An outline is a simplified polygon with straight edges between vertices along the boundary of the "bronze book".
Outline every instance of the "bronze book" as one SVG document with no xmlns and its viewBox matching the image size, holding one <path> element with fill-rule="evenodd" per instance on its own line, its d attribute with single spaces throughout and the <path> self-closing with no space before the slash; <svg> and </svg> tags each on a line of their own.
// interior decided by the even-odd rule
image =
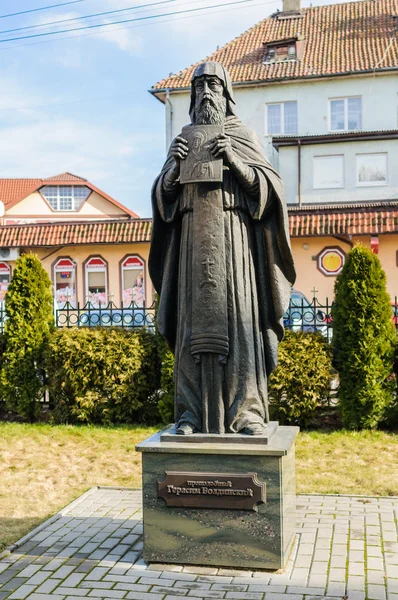
<svg viewBox="0 0 398 600">
<path fill-rule="evenodd" d="M 223 162 L 222 158 L 217 158 L 212 155 L 209 150 L 209 146 L 216 136 L 223 132 L 223 125 L 198 125 L 194 126 L 187 126 L 182 129 L 181 136 L 188 141 L 189 152 L 186 159 L 181 161 L 180 166 L 180 183 L 184 184 L 188 183 L 203 182 L 222 182 L 223 178 Z"/>
</svg>

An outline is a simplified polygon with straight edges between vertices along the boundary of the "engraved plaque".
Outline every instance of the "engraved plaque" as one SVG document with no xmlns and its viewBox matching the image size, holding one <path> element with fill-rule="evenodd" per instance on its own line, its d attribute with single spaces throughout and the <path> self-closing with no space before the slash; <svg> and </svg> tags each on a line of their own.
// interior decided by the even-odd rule
<svg viewBox="0 0 398 600">
<path fill-rule="evenodd" d="M 189 151 L 185 160 L 181 160 L 180 167 L 180 181 L 182 184 L 198 182 L 222 182 L 223 178 L 223 163 L 222 158 L 217 158 L 212 155 L 208 148 L 213 139 L 223 131 L 222 125 L 199 125 L 183 127 L 181 136 L 187 140 Z"/>
<path fill-rule="evenodd" d="M 158 497 L 164 499 L 168 507 L 202 508 L 257 511 L 257 504 L 266 503 L 265 483 L 259 482 L 256 473 L 233 474 L 227 473 L 208 473 L 167 471 L 164 478 L 157 481 Z"/>
</svg>

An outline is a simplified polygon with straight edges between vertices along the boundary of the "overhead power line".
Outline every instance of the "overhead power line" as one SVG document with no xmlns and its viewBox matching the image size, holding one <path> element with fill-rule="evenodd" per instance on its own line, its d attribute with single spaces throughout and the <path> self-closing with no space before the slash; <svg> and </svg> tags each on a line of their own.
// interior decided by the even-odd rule
<svg viewBox="0 0 398 600">
<path fill-rule="evenodd" d="M 78 3 L 86 1 L 87 0 L 72 0 L 58 4 L 42 7 L 27 10 L 9 14 L 4 15 L 0 15 L 0 19 L 12 17 L 26 14 L 50 9 Z"/>
<path fill-rule="evenodd" d="M 152 19 L 189 13 L 206 10 L 214 8 L 237 5 L 238 4 L 245 4 L 254 0 L 235 0 L 237 1 L 223 3 L 210 6 L 200 7 L 192 9 L 189 9 L 156 15 L 151 15 L 107 23 L 103 23 L 85 26 L 83 27 L 63 30 L 47 32 L 12 38 L 7 38 L 3 40 L 0 40 L 0 43 L 43 37 L 66 33 L 104 27 L 109 27 L 107 26 Z"/>
<path fill-rule="evenodd" d="M 133 29 L 155 25 L 184 20 L 215 14 L 225 14 L 226 10 L 222 8 L 221 10 L 198 14 L 191 14 L 169 19 L 164 19 L 154 22 L 153 21 L 134 25 L 118 27 L 113 27 L 108 30 L 110 32 L 120 31 Z M 6 47 L 0 47 L 0 51 L 4 51 L 34 46 L 56 42 L 102 35 L 102 32 L 95 31 L 83 34 L 72 35 L 60 37 L 53 39 L 49 39 L 36 42 L 8 46 Z M 275 0 L 262 0 L 261 2 L 250 5 L 248 8 L 262 6 L 265 4 L 275 4 Z M 227 11 L 227 12 L 245 9 L 247 6 L 236 6 Z"/>
<path fill-rule="evenodd" d="M 34 25 L 27 26 L 6 30 L 0 31 L 0 34 L 13 33 L 11 32 L 22 31 L 32 29 L 36 29 L 64 23 L 93 18 L 105 16 L 118 13 L 141 9 L 142 8 L 151 7 L 177 1 L 178 0 L 164 0 L 160 1 L 154 2 L 147 4 L 108 11 L 81 16 L 65 19 Z"/>
</svg>

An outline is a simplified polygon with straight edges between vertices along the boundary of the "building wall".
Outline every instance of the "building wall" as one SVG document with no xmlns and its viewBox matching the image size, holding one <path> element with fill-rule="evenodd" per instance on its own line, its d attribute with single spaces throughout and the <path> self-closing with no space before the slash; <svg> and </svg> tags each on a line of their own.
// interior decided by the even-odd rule
<svg viewBox="0 0 398 600">
<path fill-rule="evenodd" d="M 330 302 L 334 296 L 334 285 L 336 280 L 336 276 L 326 276 L 318 270 L 316 257 L 325 247 L 337 247 L 348 253 L 352 245 L 330 236 L 317 236 L 315 237 L 296 237 L 291 239 L 297 277 L 294 288 L 301 292 L 310 300 L 312 299 L 314 286 L 317 291 L 316 296 L 321 303 L 325 302 L 327 297 Z M 386 234 L 379 236 L 379 250 L 378 255 L 387 277 L 387 289 L 393 301 L 398 294 L 398 270 L 397 263 L 398 241 L 398 234 Z M 360 242 L 370 249 L 370 236 L 352 237 L 352 243 Z"/>
<path fill-rule="evenodd" d="M 121 307 L 122 300 L 121 293 L 121 274 L 120 261 L 127 255 L 136 255 L 143 259 L 145 264 L 145 303 L 147 307 L 152 304 L 154 297 L 153 287 L 149 277 L 148 266 L 149 243 L 134 243 L 130 244 L 123 244 L 85 245 L 62 248 L 53 253 L 49 248 L 30 249 L 26 248 L 25 251 L 30 251 L 38 255 L 53 282 L 54 278 L 53 266 L 56 260 L 60 257 L 69 257 L 76 263 L 77 299 L 83 306 L 87 300 L 85 286 L 84 263 L 90 256 L 101 256 L 108 264 L 108 279 L 109 283 L 108 287 L 110 298 L 116 306 Z"/>
<path fill-rule="evenodd" d="M 375 141 L 341 142 L 337 143 L 306 145 L 301 147 L 301 200 L 303 204 L 321 204 L 361 202 L 398 199 L 398 171 L 395 166 L 398 162 L 398 140 L 381 140 Z M 344 156 L 344 188 L 314 189 L 313 168 L 314 157 L 322 156 Z M 374 154 L 387 153 L 387 183 L 382 185 L 357 186 L 356 154 Z M 298 146 L 288 146 L 279 148 L 279 171 L 284 182 L 287 204 L 298 204 Z"/>
<path fill-rule="evenodd" d="M 13 206 L 6 210 L 5 219 L 6 224 L 14 217 L 23 218 L 24 221 L 58 220 L 84 219 L 90 217 L 98 218 L 102 217 L 107 218 L 113 218 L 126 215 L 124 211 L 96 192 L 93 191 L 83 204 L 79 211 L 54 211 L 39 192 L 35 192 Z"/>
<path fill-rule="evenodd" d="M 120 308 L 122 302 L 121 291 L 121 276 L 120 261 L 127 255 L 137 255 L 145 261 L 145 286 L 146 306 L 150 306 L 154 298 L 154 293 L 148 270 L 149 243 L 93 245 L 68 247 L 60 249 L 53 253 L 50 247 L 30 250 L 39 256 L 52 281 L 54 281 L 53 265 L 59 257 L 69 257 L 77 263 L 77 294 L 78 300 L 83 306 L 86 302 L 83 264 L 89 256 L 100 256 L 108 262 L 109 291 L 113 302 Z M 313 296 L 313 290 L 316 289 L 316 296 L 321 303 L 325 302 L 327 297 L 332 302 L 334 295 L 335 276 L 326 276 L 318 270 L 316 256 L 327 247 L 338 247 L 347 254 L 352 246 L 348 243 L 330 236 L 318 236 L 314 237 L 291 238 L 294 259 L 297 273 L 297 278 L 294 288 L 303 293 L 310 301 Z M 387 234 L 379 236 L 379 257 L 387 276 L 387 289 L 393 301 L 398 294 L 398 268 L 397 263 L 398 241 L 398 234 Z M 359 236 L 352 239 L 352 243 L 359 242 L 370 248 L 370 236 Z M 15 261 L 7 261 L 13 271 L 15 267 Z"/>
<path fill-rule="evenodd" d="M 398 125 L 398 79 L 396 74 L 377 74 L 377 76 L 367 75 L 344 77 L 326 78 L 319 80 L 268 83 L 250 87 L 242 87 L 234 86 L 234 91 L 238 115 L 246 125 L 255 130 L 262 140 L 266 135 L 265 117 L 266 103 L 297 101 L 298 121 L 298 135 L 326 134 L 329 130 L 328 116 L 329 98 L 356 96 L 362 96 L 362 129 L 367 130 L 381 130 L 396 129 Z M 175 137 L 189 121 L 188 113 L 190 97 L 188 91 L 170 93 L 170 100 L 172 107 L 172 117 L 171 136 Z M 166 111 L 166 118 L 170 118 L 170 111 Z"/>
</svg>

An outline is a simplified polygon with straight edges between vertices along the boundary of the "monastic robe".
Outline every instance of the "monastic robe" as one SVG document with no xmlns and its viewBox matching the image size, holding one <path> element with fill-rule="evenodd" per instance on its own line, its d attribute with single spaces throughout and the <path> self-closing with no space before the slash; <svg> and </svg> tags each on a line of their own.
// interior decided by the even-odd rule
<svg viewBox="0 0 398 600">
<path fill-rule="evenodd" d="M 290 289 L 296 279 L 288 232 L 288 220 L 281 179 L 268 162 L 258 139 L 235 115 L 225 118 L 224 131 L 231 139 L 232 148 L 241 161 L 254 169 L 257 183 L 253 189 L 245 189 L 237 180 L 233 172 L 224 166 L 221 188 L 224 220 L 225 262 L 227 289 L 227 309 L 229 352 L 224 364 L 212 357 L 206 357 L 205 365 L 208 370 L 208 377 L 215 380 L 221 391 L 225 412 L 225 427 L 227 432 L 238 432 L 253 423 L 268 422 L 267 379 L 276 365 L 278 343 L 283 337 L 283 316 L 289 304 Z M 149 269 L 154 286 L 160 297 L 158 316 L 159 331 L 166 339 L 175 356 L 175 396 L 176 420 L 179 424 L 188 423 L 200 432 L 202 427 L 202 401 L 203 363 L 199 365 L 190 352 L 192 317 L 196 307 L 192 304 L 193 208 L 198 197 L 199 184 L 176 185 L 174 194 L 168 191 L 164 179 L 174 160 L 170 154 L 152 189 L 153 219 L 153 231 L 149 262 Z"/>
</svg>

